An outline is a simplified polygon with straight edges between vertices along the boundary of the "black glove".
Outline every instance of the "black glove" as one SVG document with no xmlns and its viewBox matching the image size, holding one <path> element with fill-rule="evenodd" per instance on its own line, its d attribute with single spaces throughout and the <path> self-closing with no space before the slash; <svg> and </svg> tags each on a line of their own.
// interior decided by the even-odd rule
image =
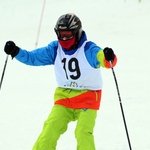
<svg viewBox="0 0 150 150">
<path fill-rule="evenodd" d="M 12 58 L 16 56 L 19 52 L 19 47 L 17 47 L 13 41 L 7 41 L 5 45 L 4 50 L 6 53 L 7 54 L 12 56 Z"/>
<path fill-rule="evenodd" d="M 114 61 L 114 52 L 111 48 L 106 47 L 105 49 L 104 47 L 104 51 L 103 49 L 105 58 L 107 61 Z"/>
</svg>

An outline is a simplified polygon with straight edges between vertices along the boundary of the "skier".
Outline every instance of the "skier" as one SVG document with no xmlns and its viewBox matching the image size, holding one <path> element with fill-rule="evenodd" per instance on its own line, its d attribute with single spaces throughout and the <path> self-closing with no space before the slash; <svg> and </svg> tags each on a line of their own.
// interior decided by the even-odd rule
<svg viewBox="0 0 150 150">
<path fill-rule="evenodd" d="M 47 46 L 30 51 L 20 48 L 12 41 L 7 41 L 5 45 L 4 50 L 7 54 L 12 56 L 12 57 L 25 64 L 35 66 L 54 65 L 56 78 L 58 85 L 54 94 L 54 105 L 52 109 L 50 114 L 47 119 L 44 123 L 42 131 L 34 145 L 32 150 L 56 150 L 57 142 L 61 134 L 62 134 L 67 130 L 67 126 L 69 122 L 78 120 L 75 131 L 75 135 L 77 142 L 77 150 L 95 150 L 94 136 L 93 132 L 97 115 L 97 110 L 99 110 L 101 98 L 102 88 L 102 79 L 100 69 L 101 66 L 105 68 L 110 68 L 116 66 L 117 58 L 112 49 L 107 47 L 103 49 L 98 46 L 93 42 L 87 40 L 86 34 L 84 30 L 82 30 L 82 25 L 80 20 L 75 14 L 71 13 L 67 13 L 59 17 L 54 29 L 56 33 L 58 40 L 53 41 L 49 44 Z"/>
</svg>

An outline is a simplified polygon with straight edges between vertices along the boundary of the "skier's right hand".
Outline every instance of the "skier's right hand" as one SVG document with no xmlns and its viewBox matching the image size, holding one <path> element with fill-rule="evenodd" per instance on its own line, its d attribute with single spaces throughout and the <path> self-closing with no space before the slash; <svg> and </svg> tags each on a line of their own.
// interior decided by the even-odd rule
<svg viewBox="0 0 150 150">
<path fill-rule="evenodd" d="M 12 58 L 16 56 L 19 52 L 19 47 L 17 47 L 15 43 L 12 41 L 7 41 L 4 47 L 4 49 L 5 53 L 12 56 Z"/>
</svg>

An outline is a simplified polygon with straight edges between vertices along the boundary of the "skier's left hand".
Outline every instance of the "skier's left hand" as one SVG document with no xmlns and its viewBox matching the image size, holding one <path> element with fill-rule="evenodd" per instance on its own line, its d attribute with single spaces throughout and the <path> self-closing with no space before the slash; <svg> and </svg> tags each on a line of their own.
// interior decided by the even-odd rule
<svg viewBox="0 0 150 150">
<path fill-rule="evenodd" d="M 106 47 L 106 49 L 105 47 L 103 51 L 104 53 L 105 59 L 108 61 L 112 61 L 113 63 L 114 59 L 115 55 L 114 57 L 114 50 L 113 52 L 112 48 L 110 48 Z"/>
</svg>

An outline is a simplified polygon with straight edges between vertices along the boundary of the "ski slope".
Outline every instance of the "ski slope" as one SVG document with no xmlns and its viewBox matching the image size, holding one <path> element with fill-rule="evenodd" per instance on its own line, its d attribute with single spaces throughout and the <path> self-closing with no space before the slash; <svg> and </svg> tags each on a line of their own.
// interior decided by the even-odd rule
<svg viewBox="0 0 150 150">
<path fill-rule="evenodd" d="M 81 19 L 83 27 L 87 34 L 89 40 L 93 41 L 103 48 L 107 46 L 113 48 L 118 57 L 118 64 L 114 69 L 117 77 L 126 120 L 132 147 L 133 150 L 150 150 L 150 87 L 150 69 L 149 65 L 150 49 L 149 40 L 150 42 L 150 0 L 141 0 L 141 4 L 136 0 L 60 0 L 48 0 L 46 4 L 38 43 L 38 47 L 46 46 L 51 41 L 57 39 L 53 29 L 59 16 L 68 12 L 73 12 Z M 54 73 L 53 66 L 37 67 L 27 66 L 18 62 L 17 60 L 9 58 L 0 94 L 0 150 L 31 150 L 33 145 L 41 131 L 44 121 L 48 116 L 53 105 L 53 94 L 57 86 Z M 28 0 L 24 1 L 14 0 L 1 1 L 0 8 L 0 71 L 2 72 L 6 56 L 3 50 L 6 41 L 12 40 L 20 47 L 30 50 L 34 49 L 36 41 L 43 0 Z M 117 92 L 111 70 L 101 68 L 102 72 L 104 85 L 101 106 L 98 114 L 94 132 L 96 148 L 98 150 L 127 150 L 129 149 L 126 135 L 121 112 Z M 57 150 L 76 150 L 76 141 L 74 135 L 74 130 L 77 122 L 73 122 L 69 124 L 67 132 L 63 134 L 58 142 Z"/>
</svg>

